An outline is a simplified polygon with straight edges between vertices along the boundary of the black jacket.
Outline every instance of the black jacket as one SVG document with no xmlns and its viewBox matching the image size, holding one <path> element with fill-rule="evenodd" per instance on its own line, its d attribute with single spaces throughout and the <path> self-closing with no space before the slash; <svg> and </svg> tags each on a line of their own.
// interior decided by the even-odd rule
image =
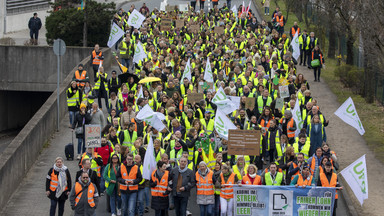
<svg viewBox="0 0 384 216">
<path fill-rule="evenodd" d="M 50 199 L 63 201 L 61 200 L 67 200 L 68 198 L 67 192 L 71 192 L 70 191 L 72 188 L 72 184 L 71 177 L 70 173 L 68 169 L 64 172 L 66 172 L 67 180 L 67 187 L 68 189 L 63 192 L 59 198 L 56 198 L 56 191 L 51 191 L 50 188 L 51 179 L 50 179 L 52 172 L 52 170 L 58 178 L 59 172 L 55 171 L 54 172 L 52 167 L 50 169 L 48 172 L 46 180 L 46 191 L 50 191 L 50 195 L 47 197 Z M 48 177 L 49 175 L 49 179 Z"/>
<path fill-rule="evenodd" d="M 32 30 L 40 30 L 42 25 L 40 18 L 36 17 L 37 18 L 31 17 L 28 23 L 28 28 Z"/>
<path fill-rule="evenodd" d="M 72 127 L 72 129 L 74 129 L 78 127 L 83 127 L 83 133 L 85 130 L 85 124 L 89 124 L 91 122 L 92 118 L 88 112 L 86 112 L 85 115 L 81 115 L 80 113 L 76 113 L 74 121 Z M 84 138 L 84 133 L 82 134 L 76 134 L 76 138 Z M 83 123 L 84 121 L 84 125 Z"/>
</svg>

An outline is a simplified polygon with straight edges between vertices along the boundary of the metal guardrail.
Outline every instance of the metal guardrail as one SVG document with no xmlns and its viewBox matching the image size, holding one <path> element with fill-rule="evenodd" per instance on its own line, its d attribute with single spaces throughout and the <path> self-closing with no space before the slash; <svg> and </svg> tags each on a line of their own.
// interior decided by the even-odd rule
<svg viewBox="0 0 384 216">
<path fill-rule="evenodd" d="M 22 13 L 30 11 L 35 11 L 47 8 L 49 7 L 49 4 L 50 0 L 6 0 L 6 6 L 7 14 L 13 14 Z"/>
</svg>

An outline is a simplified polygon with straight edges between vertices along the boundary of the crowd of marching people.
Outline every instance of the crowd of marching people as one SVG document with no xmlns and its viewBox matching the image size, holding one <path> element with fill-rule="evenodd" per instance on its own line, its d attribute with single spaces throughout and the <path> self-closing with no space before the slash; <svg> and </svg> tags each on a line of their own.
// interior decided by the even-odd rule
<svg viewBox="0 0 384 216">
<path fill-rule="evenodd" d="M 189 215 L 188 203 L 195 202 L 200 206 L 200 215 L 233 215 L 234 205 L 233 185 L 264 185 L 273 186 L 290 185 L 298 187 L 314 186 L 339 187 L 336 173 L 338 166 L 336 155 L 327 143 L 326 128 L 329 122 L 321 111 L 321 98 L 312 98 L 309 81 L 296 69 L 301 65 L 314 69 L 314 80 L 320 82 L 320 72 L 324 61 L 317 38 L 313 32 L 308 33 L 295 23 L 286 34 L 285 19 L 278 7 L 272 14 L 272 22 L 257 20 L 251 10 L 240 8 L 229 9 L 225 3 L 220 9 L 217 5 L 207 13 L 190 11 L 182 12 L 176 10 L 171 13 L 157 10 L 150 11 L 145 5 L 139 10 L 146 18 L 139 29 L 127 25 L 128 16 L 136 9 L 133 4 L 129 11 L 118 10 L 113 21 L 121 27 L 126 34 L 116 45 L 121 71 L 105 71 L 101 64 L 105 56 L 97 44 L 91 54 L 91 66 L 94 76 L 92 81 L 88 70 L 80 64 L 67 91 L 67 100 L 71 126 L 78 141 L 77 156 L 79 167 L 74 184 L 62 158 L 57 158 L 53 167 L 48 173 L 46 183 L 46 192 L 51 201 L 51 215 L 55 214 L 57 204 L 62 216 L 65 201 L 68 197 L 76 215 L 93 215 L 102 195 L 106 199 L 111 215 L 144 215 L 151 207 L 157 215 L 168 215 L 168 210 L 175 210 L 176 215 Z M 227 116 L 239 130 L 261 130 L 260 147 L 260 155 L 230 155 L 228 151 L 228 140 L 219 134 L 215 127 L 214 119 L 219 107 L 212 101 L 220 87 L 229 96 L 239 97 L 240 106 Z M 147 105 L 155 112 L 164 113 L 166 129 L 159 131 L 147 122 L 137 118 L 137 114 Z M 102 125 L 101 147 L 85 149 L 84 134 L 86 124 Z M 148 180 L 143 177 L 143 163 L 149 143 L 153 142 L 156 167 Z M 171 29 L 166 31 L 161 28 L 161 20 L 166 17 L 185 21 L 183 27 L 176 27 L 175 20 Z M 214 81 L 211 87 L 201 88 L 208 61 L 210 65 Z M 300 60 L 292 58 L 291 42 L 297 33 L 300 43 Z M 147 57 L 137 62 L 132 62 L 139 43 L 144 49 Z M 279 106 L 280 93 L 278 86 L 288 85 L 289 95 Z M 294 120 L 292 111 L 298 102 L 301 111 L 302 125 Z M 202 139 L 207 137 L 215 152 L 205 152 L 201 145 Z M 189 102 L 188 94 L 204 92 L 204 100 Z M 156 78 L 161 81 L 141 83 L 137 82 L 149 77 Z M 191 77 L 182 75 L 190 62 Z M 254 108 L 246 107 L 247 98 L 254 100 Z M 213 153 L 214 161 L 207 161 L 203 155 Z M 119 78 L 122 73 L 130 74 L 126 81 Z M 196 190 L 196 200 L 189 200 L 191 193 Z M 218 33 L 213 29 L 224 26 L 223 33 Z M 191 25 L 198 25 L 199 29 L 192 29 Z"/>
</svg>

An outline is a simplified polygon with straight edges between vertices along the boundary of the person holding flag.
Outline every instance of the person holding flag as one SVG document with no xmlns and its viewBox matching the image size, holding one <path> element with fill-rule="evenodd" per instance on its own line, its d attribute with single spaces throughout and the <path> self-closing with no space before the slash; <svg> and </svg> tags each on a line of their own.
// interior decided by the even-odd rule
<svg viewBox="0 0 384 216">
<path fill-rule="evenodd" d="M 320 175 L 319 182 L 318 180 L 317 186 L 328 187 L 338 187 L 337 191 L 338 190 L 342 190 L 343 188 L 344 187 L 340 187 L 337 174 L 333 171 L 333 167 L 331 162 L 328 161 L 325 165 L 325 167 L 324 172 L 321 172 Z M 334 206 L 333 211 L 333 216 L 336 216 L 336 212 L 338 197 L 338 193 L 336 190 Z"/>
</svg>

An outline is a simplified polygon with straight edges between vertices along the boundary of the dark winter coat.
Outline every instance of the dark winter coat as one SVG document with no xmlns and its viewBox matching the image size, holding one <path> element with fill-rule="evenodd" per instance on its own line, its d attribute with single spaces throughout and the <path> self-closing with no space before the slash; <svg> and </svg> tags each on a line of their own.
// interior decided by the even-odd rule
<svg viewBox="0 0 384 216">
<path fill-rule="evenodd" d="M 50 199 L 64 201 L 62 200 L 67 200 L 68 198 L 67 192 L 71 192 L 70 191 L 72 187 L 72 184 L 71 177 L 70 173 L 68 169 L 66 171 L 67 181 L 67 185 L 68 189 L 63 192 L 59 198 L 56 198 L 56 191 L 51 191 L 50 188 L 51 179 L 50 179 L 52 172 L 52 170 L 57 177 L 58 179 L 59 172 L 53 170 L 53 168 L 50 168 L 50 169 L 48 172 L 46 180 L 46 191 L 50 191 L 50 193 L 48 197 Z"/>
</svg>

